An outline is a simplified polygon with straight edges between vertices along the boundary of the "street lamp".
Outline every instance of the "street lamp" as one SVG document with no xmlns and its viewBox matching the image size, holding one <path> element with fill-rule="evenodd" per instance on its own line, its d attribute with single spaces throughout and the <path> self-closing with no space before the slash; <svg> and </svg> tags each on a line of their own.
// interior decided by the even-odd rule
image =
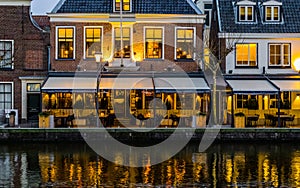
<svg viewBox="0 0 300 188">
<path fill-rule="evenodd" d="M 100 81 L 102 69 L 101 63 L 103 55 L 102 56 L 102 52 L 95 52 L 94 57 L 95 55 L 95 60 L 97 64 L 97 82 L 96 89 L 95 100 L 96 106 L 95 104 L 96 108 L 96 126 L 99 127 L 99 97 L 98 99 L 99 87 Z M 100 68 L 99 66 L 100 63 Z"/>
</svg>

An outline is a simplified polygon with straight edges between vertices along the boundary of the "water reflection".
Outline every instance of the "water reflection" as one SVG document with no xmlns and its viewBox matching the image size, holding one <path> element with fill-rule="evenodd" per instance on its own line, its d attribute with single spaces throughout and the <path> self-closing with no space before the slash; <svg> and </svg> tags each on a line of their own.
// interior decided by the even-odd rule
<svg viewBox="0 0 300 188">
<path fill-rule="evenodd" d="M 0 147 L 0 187 L 85 187 L 89 186 L 93 187 L 110 186 L 125 187 L 162 186 L 191 187 L 277 187 L 281 186 L 294 187 L 300 187 L 300 147 L 296 144 L 290 143 L 274 144 L 276 143 L 256 144 L 237 144 L 233 143 L 223 144 L 216 144 L 210 147 L 208 151 L 204 153 L 197 153 L 198 144 L 190 144 L 176 156 L 160 164 L 152 166 L 150 164 L 151 158 L 143 158 L 145 167 L 137 168 L 132 168 L 126 167 L 109 162 L 99 156 L 90 149 L 87 145 L 82 143 L 62 144 L 34 144 L 30 143 L 18 144 L 6 144 L 2 143 Z M 119 164 L 124 159 L 121 152 L 115 159 Z"/>
</svg>

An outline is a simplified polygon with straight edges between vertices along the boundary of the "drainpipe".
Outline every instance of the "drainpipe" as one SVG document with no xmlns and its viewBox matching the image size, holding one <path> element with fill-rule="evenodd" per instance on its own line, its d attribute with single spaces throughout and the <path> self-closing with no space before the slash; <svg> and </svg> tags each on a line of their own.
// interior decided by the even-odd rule
<svg viewBox="0 0 300 188">
<path fill-rule="evenodd" d="M 50 53 L 51 46 L 47 46 L 47 57 L 48 55 L 47 60 L 47 68 L 48 74 L 51 70 L 51 66 Z"/>
</svg>

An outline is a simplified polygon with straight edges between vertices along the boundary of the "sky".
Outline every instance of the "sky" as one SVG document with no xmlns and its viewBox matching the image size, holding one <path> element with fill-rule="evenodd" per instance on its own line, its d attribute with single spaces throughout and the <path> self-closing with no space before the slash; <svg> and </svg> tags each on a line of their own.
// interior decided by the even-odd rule
<svg viewBox="0 0 300 188">
<path fill-rule="evenodd" d="M 60 0 L 32 0 L 31 7 L 31 11 L 33 15 L 45 15 L 45 14 L 50 12 L 58 2 Z"/>
</svg>

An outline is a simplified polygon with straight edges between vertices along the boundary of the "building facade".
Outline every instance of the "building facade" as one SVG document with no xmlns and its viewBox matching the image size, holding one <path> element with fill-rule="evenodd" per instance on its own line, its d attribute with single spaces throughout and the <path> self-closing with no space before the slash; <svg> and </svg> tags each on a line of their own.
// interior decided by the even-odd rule
<svg viewBox="0 0 300 188">
<path fill-rule="evenodd" d="M 10 1 L 0 0 L 0 13 L 1 17 L 0 34 L 0 109 L 8 113 L 12 110 L 17 112 L 16 123 L 17 124 L 22 120 L 36 120 L 40 109 L 40 87 L 44 80 L 45 79 L 48 67 L 48 51 L 47 46 L 49 46 L 49 34 L 38 26 L 31 16 L 30 9 L 31 0 L 15 1 Z"/>
<path fill-rule="evenodd" d="M 226 81 L 232 87 L 232 92 L 227 101 L 228 105 L 227 111 L 234 117 L 233 114 L 240 112 L 244 114 L 246 119 L 246 124 L 258 124 L 262 125 L 283 126 L 297 124 L 299 117 L 299 94 L 300 90 L 299 83 L 299 60 L 300 56 L 299 52 L 300 42 L 299 34 L 300 30 L 299 17 L 299 11 L 300 3 L 295 0 L 280 1 L 270 0 L 253 1 L 249 0 L 235 0 L 231 1 L 223 0 L 215 0 L 212 15 L 211 38 L 210 47 L 214 55 L 219 59 Z"/>
<path fill-rule="evenodd" d="M 208 95 L 209 89 L 201 71 L 199 65 L 202 48 L 203 31 L 206 17 L 192 1 L 164 1 L 155 3 L 146 1 L 130 0 L 109 0 L 87 1 L 61 0 L 50 14 L 51 42 L 51 70 L 43 88 L 43 110 L 53 110 L 57 117 L 62 116 L 59 125 L 64 124 L 63 116 L 70 116 L 73 112 L 85 126 L 89 115 L 102 114 L 105 121 L 109 121 L 108 116 L 113 115 L 118 116 L 125 121 L 129 121 L 127 117 L 134 115 L 139 121 L 147 116 L 155 117 L 151 110 L 152 100 L 157 97 L 160 101 L 156 105 L 164 104 L 167 109 L 167 120 L 172 115 L 180 114 L 189 117 L 198 112 L 208 113 Z M 181 101 L 178 93 L 173 90 L 175 85 L 181 92 Z M 73 85 L 68 80 L 79 75 Z M 53 84 L 60 81 L 67 84 L 59 86 Z M 101 60 L 96 62 L 95 57 L 101 53 Z M 158 114 L 165 118 L 166 114 L 159 110 Z M 187 111 L 183 111 L 183 105 L 189 106 Z M 90 80 L 91 85 L 86 84 L 83 80 Z M 99 112 L 92 112 L 96 107 Z M 141 84 L 137 84 L 137 80 L 141 80 Z M 192 84 L 197 87 L 188 86 Z"/>
</svg>

